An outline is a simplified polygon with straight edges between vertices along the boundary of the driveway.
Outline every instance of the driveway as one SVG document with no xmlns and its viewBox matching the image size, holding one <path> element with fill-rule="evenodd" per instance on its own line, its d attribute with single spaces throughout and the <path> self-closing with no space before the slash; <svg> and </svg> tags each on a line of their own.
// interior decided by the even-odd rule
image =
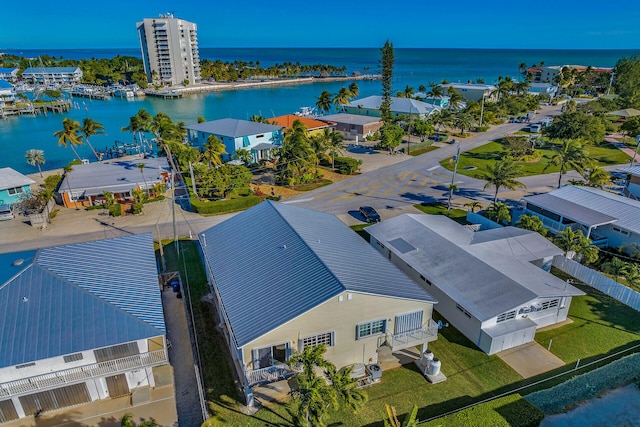
<svg viewBox="0 0 640 427">
<path fill-rule="evenodd" d="M 556 369 L 565 365 L 563 361 L 536 342 L 534 341 L 523 345 L 497 353 L 497 356 L 501 359 L 525 379 Z"/>
</svg>

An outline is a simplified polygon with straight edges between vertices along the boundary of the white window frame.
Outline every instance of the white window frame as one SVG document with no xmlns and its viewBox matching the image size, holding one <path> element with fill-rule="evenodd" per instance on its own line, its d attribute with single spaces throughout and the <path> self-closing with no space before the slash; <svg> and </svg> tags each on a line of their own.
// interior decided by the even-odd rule
<svg viewBox="0 0 640 427">
<path fill-rule="evenodd" d="M 372 336 L 377 336 L 386 333 L 387 319 L 378 319 L 372 321 L 360 323 L 356 325 L 356 340 L 368 338 Z M 370 329 L 367 332 L 366 328 Z"/>
<path fill-rule="evenodd" d="M 12 196 L 24 193 L 24 191 L 23 187 L 12 187 L 14 188 L 9 188 L 7 189 L 7 193 Z"/>
<path fill-rule="evenodd" d="M 307 347 L 323 344 L 327 347 L 331 347 L 335 345 L 335 336 L 334 331 L 328 331 L 330 332 L 325 332 L 314 335 L 307 336 L 300 338 L 301 350 Z"/>
</svg>

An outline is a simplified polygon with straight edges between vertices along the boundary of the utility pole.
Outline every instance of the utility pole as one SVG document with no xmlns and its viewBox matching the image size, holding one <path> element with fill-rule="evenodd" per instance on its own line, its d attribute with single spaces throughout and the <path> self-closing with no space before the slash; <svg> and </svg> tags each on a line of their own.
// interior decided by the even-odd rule
<svg viewBox="0 0 640 427">
<path fill-rule="evenodd" d="M 451 183 L 449 189 L 448 201 L 447 212 L 450 213 L 452 196 L 455 179 L 460 153 L 460 144 L 458 141 L 457 146 L 457 152 L 454 158 L 455 163 L 454 164 L 454 169 L 453 171 Z"/>
<path fill-rule="evenodd" d="M 483 92 L 481 108 L 480 118 L 479 122 L 479 126 L 481 127 L 483 122 L 483 114 L 485 98 L 485 93 Z"/>
</svg>

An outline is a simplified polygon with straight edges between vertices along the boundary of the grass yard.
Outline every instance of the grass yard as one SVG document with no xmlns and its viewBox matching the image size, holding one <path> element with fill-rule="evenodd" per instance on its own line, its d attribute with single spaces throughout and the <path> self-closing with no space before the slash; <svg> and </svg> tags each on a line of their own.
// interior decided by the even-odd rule
<svg viewBox="0 0 640 427">
<path fill-rule="evenodd" d="M 442 371 L 447 377 L 447 381 L 435 385 L 429 384 L 413 365 L 384 372 L 383 381 L 366 389 L 370 401 L 356 414 L 346 408 L 333 412 L 327 420 L 327 425 L 359 426 L 381 426 L 385 403 L 394 406 L 401 417 L 410 411 L 414 403 L 419 406 L 419 419 L 425 420 L 518 387 L 525 383 L 520 376 L 496 356 L 489 356 L 479 350 L 453 326 L 441 330 L 437 341 L 430 343 L 429 348 L 442 362 Z M 225 343 L 216 330 L 213 309 L 200 298 L 209 291 L 196 242 L 184 241 L 180 243 L 182 257 L 178 259 L 174 244 L 165 245 L 165 257 L 168 271 L 180 269 L 183 280 L 187 283 L 194 312 L 209 410 L 213 417 L 204 425 L 265 426 L 292 426 L 291 406 L 286 404 L 268 404 L 251 417 L 243 412 L 242 401 L 233 382 L 233 374 Z M 640 342 L 640 314 L 629 308 L 589 288 L 584 288 L 590 295 L 574 298 L 570 312 L 573 323 L 565 326 L 536 334 L 536 340 L 546 348 L 552 338 L 551 351 L 567 363 L 573 363 L 579 358 L 585 361 Z M 363 224 L 353 228 L 360 232 L 367 226 Z M 434 320 L 442 319 L 434 310 Z M 426 210 L 443 209 L 431 206 Z"/>
<path fill-rule="evenodd" d="M 493 141 L 475 149 L 462 153 L 459 158 L 457 173 L 480 179 L 485 179 L 484 171 L 495 162 L 504 158 L 509 154 L 509 150 L 501 143 Z M 597 146 L 588 146 L 589 156 L 595 160 L 599 166 L 608 166 L 629 163 L 631 159 L 628 155 L 611 144 L 604 144 Z M 560 166 L 547 166 L 554 152 L 548 145 L 538 150 L 541 155 L 540 159 L 536 161 L 523 161 L 517 162 L 521 167 L 521 176 L 527 176 L 558 172 Z M 439 164 L 452 172 L 455 164 L 449 159 L 445 159 Z M 470 169 L 475 166 L 477 169 Z"/>
<path fill-rule="evenodd" d="M 465 225 L 469 223 L 466 220 L 467 211 L 465 210 L 452 208 L 449 213 L 447 210 L 447 206 L 443 203 L 437 202 L 432 203 L 415 204 L 414 207 L 426 214 L 435 215 L 443 215 L 447 216 L 460 224 Z"/>
<path fill-rule="evenodd" d="M 408 154 L 412 156 L 416 156 L 429 152 L 436 150 L 440 147 L 432 144 L 434 143 L 432 142 L 426 143 L 425 141 L 425 143 L 421 143 L 411 144 L 410 150 Z"/>
</svg>

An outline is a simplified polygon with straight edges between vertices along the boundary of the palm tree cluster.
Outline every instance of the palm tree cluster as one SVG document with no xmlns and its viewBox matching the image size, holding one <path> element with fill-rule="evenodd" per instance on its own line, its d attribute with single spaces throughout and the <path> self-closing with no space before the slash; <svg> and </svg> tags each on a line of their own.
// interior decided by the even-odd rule
<svg viewBox="0 0 640 427">
<path fill-rule="evenodd" d="M 576 254 L 577 259 L 589 264 L 596 262 L 598 258 L 598 247 L 591 245 L 591 240 L 585 236 L 583 232 L 579 229 L 576 231 L 570 227 L 566 227 L 563 231 L 557 233 L 553 241 L 558 247 L 565 251 L 566 255 Z"/>
<path fill-rule="evenodd" d="M 261 67 L 260 61 L 242 61 L 224 62 L 220 60 L 211 61 L 213 60 L 202 59 L 200 63 L 202 79 L 213 79 L 217 81 L 235 81 L 240 79 L 263 78 L 291 78 L 309 76 L 314 76 L 318 77 L 327 76 L 344 76 L 347 70 L 346 66 L 338 66 L 318 64 L 309 65 L 298 62 L 293 63 L 288 61 L 281 64 L 277 63 L 272 66 L 266 67 Z"/>
<path fill-rule="evenodd" d="M 607 262 L 602 263 L 601 268 L 603 272 L 614 276 L 614 280 L 618 281 L 622 277 L 630 285 L 635 288 L 640 287 L 640 269 L 637 263 L 629 261 L 625 261 L 619 257 L 613 256 Z"/>
<path fill-rule="evenodd" d="M 338 111 L 341 105 L 348 104 L 352 98 L 359 96 L 359 86 L 354 82 L 349 85 L 349 88 L 343 87 L 334 95 L 325 90 L 322 91 L 317 99 L 316 106 L 319 111 L 323 113 L 328 113 L 333 105 Z"/>
<path fill-rule="evenodd" d="M 55 132 L 54 136 L 58 138 L 58 145 L 71 148 L 78 160 L 80 159 L 80 156 L 76 150 L 76 147 L 84 144 L 85 143 L 89 146 L 97 160 L 101 162 L 101 158 L 90 142 L 89 137 L 96 135 L 105 133 L 103 125 L 96 121 L 90 118 L 83 119 L 82 126 L 78 121 L 68 118 L 64 118 L 62 121 L 63 129 Z"/>
<path fill-rule="evenodd" d="M 301 372 L 296 375 L 297 388 L 291 391 L 296 411 L 295 424 L 299 426 L 324 426 L 324 420 L 329 410 L 336 410 L 341 406 L 347 406 L 356 411 L 366 403 L 368 397 L 363 390 L 356 388 L 356 380 L 351 377 L 352 369 L 348 367 L 338 369 L 330 362 L 323 358 L 327 348 L 323 345 L 305 347 L 303 351 L 292 355 L 287 363 L 291 366 L 300 368 Z M 321 368 L 324 373 L 324 378 L 316 376 L 316 369 Z"/>
</svg>

